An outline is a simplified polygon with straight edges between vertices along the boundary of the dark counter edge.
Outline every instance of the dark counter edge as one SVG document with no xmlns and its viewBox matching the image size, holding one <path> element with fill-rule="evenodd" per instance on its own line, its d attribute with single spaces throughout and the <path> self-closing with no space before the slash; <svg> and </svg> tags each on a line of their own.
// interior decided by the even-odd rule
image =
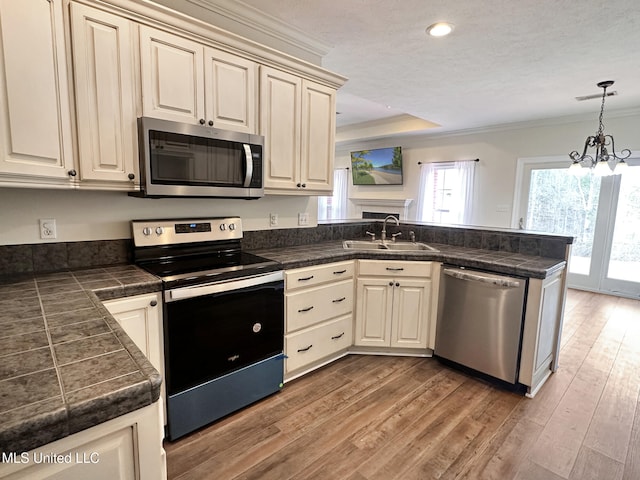
<svg viewBox="0 0 640 480">
<path fill-rule="evenodd" d="M 157 281 L 84 291 L 103 316 L 105 321 L 113 332 L 145 378 L 145 381 L 114 390 L 107 393 L 84 400 L 71 403 L 65 401 L 63 405 L 37 414 L 25 420 L 19 420 L 12 424 L 2 426 L 2 435 L 3 439 L 12 438 L 9 450 L 0 443 L 0 453 L 23 452 L 32 450 L 152 404 L 159 399 L 162 377 L 122 328 L 102 303 L 102 301 L 122 298 L 161 291 L 161 280 Z M 35 277 L 36 273 L 27 277 Z M 24 275 L 19 276 L 24 279 Z"/>
</svg>

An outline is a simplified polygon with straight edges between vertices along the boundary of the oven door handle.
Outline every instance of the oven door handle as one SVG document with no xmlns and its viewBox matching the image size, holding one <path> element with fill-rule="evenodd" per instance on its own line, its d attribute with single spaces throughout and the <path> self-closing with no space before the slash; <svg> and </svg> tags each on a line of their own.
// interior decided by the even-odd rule
<svg viewBox="0 0 640 480">
<path fill-rule="evenodd" d="M 225 282 L 221 282 L 210 284 L 190 286 L 169 290 L 165 292 L 165 302 L 169 302 L 203 296 L 211 294 L 226 292 L 278 281 L 284 280 L 284 275 L 282 271 L 277 271 L 269 273 L 240 279 L 236 279 Z"/>
</svg>

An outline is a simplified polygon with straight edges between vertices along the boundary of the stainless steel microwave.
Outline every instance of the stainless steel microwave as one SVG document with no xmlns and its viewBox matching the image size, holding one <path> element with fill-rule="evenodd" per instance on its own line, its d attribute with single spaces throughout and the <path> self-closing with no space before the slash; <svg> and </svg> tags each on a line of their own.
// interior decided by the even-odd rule
<svg viewBox="0 0 640 480">
<path fill-rule="evenodd" d="M 264 196 L 263 179 L 263 148 L 264 140 L 261 136 L 229 131 L 203 126 L 174 122 L 142 116 L 138 121 L 141 192 L 131 193 L 136 196 L 153 197 L 223 197 L 252 199 Z"/>
</svg>

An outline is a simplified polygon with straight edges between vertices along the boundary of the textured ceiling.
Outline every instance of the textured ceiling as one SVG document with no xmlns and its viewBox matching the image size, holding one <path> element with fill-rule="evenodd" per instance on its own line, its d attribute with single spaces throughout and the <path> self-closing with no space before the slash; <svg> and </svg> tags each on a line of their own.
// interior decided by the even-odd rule
<svg viewBox="0 0 640 480">
<path fill-rule="evenodd" d="M 248 4 L 301 30 L 333 47 L 323 60 L 323 66 L 350 78 L 338 94 L 338 125 L 343 126 L 406 113 L 441 125 L 436 131 L 449 131 L 593 112 L 595 123 L 600 104 L 598 99 L 579 103 L 573 97 L 602 92 L 595 86 L 598 81 L 612 79 L 618 95 L 607 99 L 605 112 L 640 107 L 640 1 L 636 0 L 494 0 L 243 0 Z M 425 27 L 438 21 L 448 21 L 456 26 L 449 37 L 433 38 L 424 35 Z"/>
</svg>

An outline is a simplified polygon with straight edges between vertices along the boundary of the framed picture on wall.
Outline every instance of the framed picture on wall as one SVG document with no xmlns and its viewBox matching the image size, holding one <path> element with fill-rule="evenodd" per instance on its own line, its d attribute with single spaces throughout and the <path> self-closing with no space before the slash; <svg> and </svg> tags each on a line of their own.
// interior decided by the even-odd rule
<svg viewBox="0 0 640 480">
<path fill-rule="evenodd" d="M 402 162 L 402 152 L 401 147 L 391 147 L 378 149 L 364 150 L 351 152 L 351 161 L 353 185 L 403 185 Z"/>
</svg>

